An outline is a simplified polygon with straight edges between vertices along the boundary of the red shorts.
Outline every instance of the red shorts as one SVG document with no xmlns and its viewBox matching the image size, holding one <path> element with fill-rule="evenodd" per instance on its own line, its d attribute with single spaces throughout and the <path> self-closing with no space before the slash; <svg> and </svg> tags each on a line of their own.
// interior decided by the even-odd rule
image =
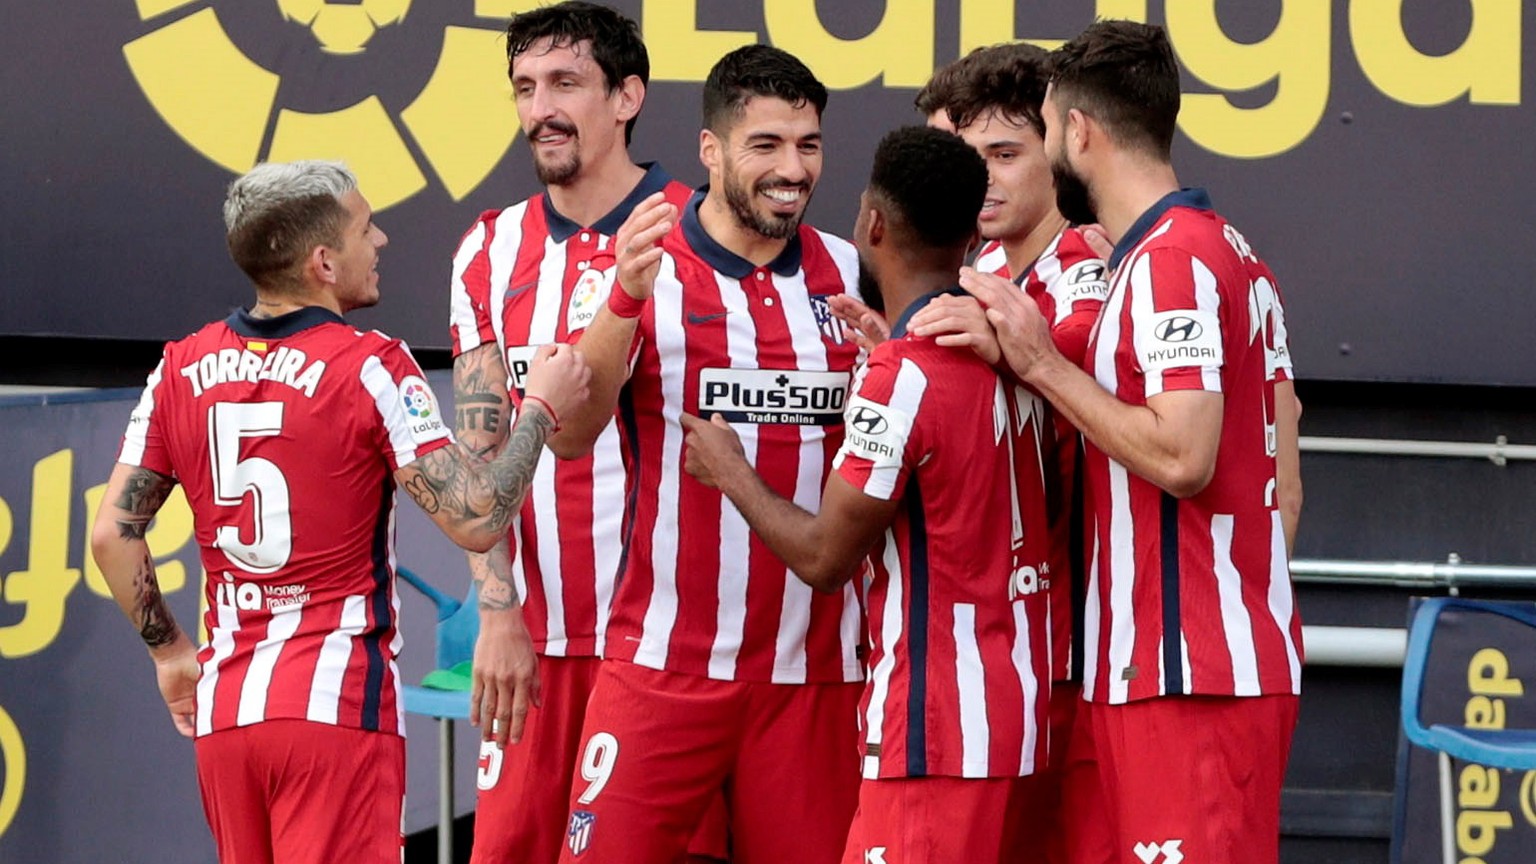
<svg viewBox="0 0 1536 864">
<path fill-rule="evenodd" d="M 1008 818 L 1009 828 L 1001 861 L 1007 864 L 1065 864 L 1069 860 L 1063 810 L 1069 785 L 1086 784 L 1096 788 L 1098 778 L 1091 761 L 1069 762 L 1081 697 L 1081 684 L 1067 682 L 1053 682 L 1050 697 L 1049 753 L 1047 766 L 1030 778 L 1023 778 L 1020 782 L 1030 789 L 1029 794 L 1015 796 Z"/>
<path fill-rule="evenodd" d="M 1097 861 L 1155 864 L 1177 860 L 1274 864 L 1279 861 L 1279 818 L 1281 790 L 1300 701 L 1290 694 L 1255 697 L 1161 697 L 1120 705 L 1093 704 L 1088 708 L 1094 748 L 1114 837 L 1113 857 Z"/>
<path fill-rule="evenodd" d="M 493 741 L 482 743 L 477 778 L 479 789 L 471 864 L 555 864 L 565 836 L 570 799 L 571 776 L 576 773 L 581 733 L 589 697 L 597 678 L 601 660 L 593 657 L 551 657 L 539 656 L 542 706 L 529 709 L 521 742 L 500 750 Z M 712 819 L 707 819 L 689 849 L 698 856 L 725 859 L 728 854 L 723 800 L 711 808 Z"/>
<path fill-rule="evenodd" d="M 725 788 L 733 864 L 836 864 L 859 796 L 857 709 L 862 683 L 795 685 L 721 681 L 646 668 L 613 659 L 602 664 L 587 712 L 582 751 L 571 791 L 571 810 L 560 861 L 575 864 L 676 864 L 720 787 Z"/>
<path fill-rule="evenodd" d="M 220 864 L 327 864 L 342 861 L 364 864 L 399 864 L 403 853 L 402 810 L 405 787 L 405 741 L 397 735 L 334 726 L 300 720 L 274 720 L 202 736 L 195 741 L 197 769 L 206 817 L 215 839 Z"/>
<path fill-rule="evenodd" d="M 843 852 L 842 864 L 929 864 L 933 862 L 993 862 L 1001 860 L 1008 828 L 1008 813 L 1018 797 L 1021 782 L 1032 778 L 987 778 L 925 777 L 864 780 L 860 786 L 857 811 Z"/>
</svg>

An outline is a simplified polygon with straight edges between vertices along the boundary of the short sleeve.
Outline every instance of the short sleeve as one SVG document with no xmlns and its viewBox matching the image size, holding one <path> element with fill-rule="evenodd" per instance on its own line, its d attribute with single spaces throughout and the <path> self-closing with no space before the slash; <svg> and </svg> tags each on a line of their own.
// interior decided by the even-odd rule
<svg viewBox="0 0 1536 864">
<path fill-rule="evenodd" d="M 1057 255 L 1061 268 L 1059 276 L 1046 286 L 1046 292 L 1051 298 L 1053 306 L 1051 325 L 1052 339 L 1058 350 L 1076 365 L 1083 366 L 1091 331 L 1108 296 L 1108 268 L 1076 230 L 1066 229 L 1058 242 Z"/>
<path fill-rule="evenodd" d="M 482 215 L 463 237 L 453 257 L 450 287 L 450 340 L 454 357 L 496 340 L 490 314 L 490 246 L 495 234 L 495 212 L 489 212 Z"/>
<path fill-rule="evenodd" d="M 169 411 L 166 405 L 171 385 L 163 376 L 167 358 L 164 353 L 160 361 L 148 377 L 139 401 L 131 413 L 119 452 L 118 462 L 152 470 L 167 476 L 175 476 L 165 428 Z"/>
<path fill-rule="evenodd" d="M 887 343 L 877 349 L 855 378 L 844 414 L 844 439 L 832 466 L 843 479 L 870 497 L 888 501 L 900 498 L 911 472 L 928 454 L 919 419 L 928 380 L 921 369 L 909 359 L 897 357 L 893 351 L 880 350 L 896 343 Z"/>
<path fill-rule="evenodd" d="M 1224 350 L 1218 281 L 1213 271 L 1202 260 L 1179 248 L 1163 247 L 1147 251 L 1129 264 L 1133 268 L 1128 279 L 1130 314 L 1129 336 L 1138 367 L 1143 372 L 1146 399 L 1171 390 L 1203 390 L 1220 393 Z"/>
<path fill-rule="evenodd" d="M 377 419 L 379 443 L 392 469 L 396 471 L 454 440 L 444 420 L 441 405 L 404 342 L 391 340 L 364 359 L 360 372 L 361 383 L 371 401 Z"/>
</svg>

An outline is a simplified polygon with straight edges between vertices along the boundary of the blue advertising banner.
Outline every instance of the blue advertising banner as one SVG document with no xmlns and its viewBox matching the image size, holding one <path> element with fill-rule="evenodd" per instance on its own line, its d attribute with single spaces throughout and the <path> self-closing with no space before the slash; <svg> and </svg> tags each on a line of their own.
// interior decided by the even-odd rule
<svg viewBox="0 0 1536 864">
<path fill-rule="evenodd" d="M 0 454 L 0 860 L 9 864 L 98 861 L 206 862 L 213 860 L 213 846 L 199 801 L 191 741 L 176 734 L 156 687 L 152 665 L 90 556 L 88 534 L 137 391 L 125 390 L 0 400 L 0 423 L 7 431 L 7 446 Z M 168 500 L 147 535 L 163 591 L 177 619 L 189 633 L 200 633 L 203 576 L 192 532 L 191 513 L 179 488 Z M 470 585 L 464 556 L 402 495 L 396 524 L 399 561 L 453 596 L 462 596 Z M 437 729 L 427 718 L 408 716 L 407 832 L 430 827 L 437 819 Z M 434 612 L 429 602 L 401 582 L 404 681 L 416 683 L 432 668 Z M 478 737 L 465 725 L 458 734 L 456 797 L 460 814 L 473 809 Z M 452 392 L 446 372 L 428 376 L 439 393 Z"/>
<path fill-rule="evenodd" d="M 1443 812 L 1437 754 L 1402 742 L 1399 751 L 1396 827 L 1392 849 L 1392 864 L 1442 864 L 1447 846 L 1456 864 L 1528 864 L 1536 853 L 1536 771 L 1510 771 L 1452 760 L 1449 807 Z M 1536 630 L 1498 615 L 1451 608 L 1440 616 L 1425 669 L 1419 719 L 1425 724 L 1441 723 L 1475 729 L 1536 729 Z M 1449 844 L 1441 826 L 1449 825 Z"/>
</svg>

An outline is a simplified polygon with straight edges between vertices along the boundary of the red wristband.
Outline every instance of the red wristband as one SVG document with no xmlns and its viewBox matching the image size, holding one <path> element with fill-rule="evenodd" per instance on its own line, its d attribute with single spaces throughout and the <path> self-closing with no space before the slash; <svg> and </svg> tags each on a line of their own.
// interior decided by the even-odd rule
<svg viewBox="0 0 1536 864">
<path fill-rule="evenodd" d="M 607 307 L 617 316 L 624 319 L 631 319 L 640 317 L 647 301 L 634 298 L 615 280 L 608 297 Z"/>
<path fill-rule="evenodd" d="M 550 404 L 544 399 L 536 395 L 529 394 L 525 394 L 523 398 L 524 402 L 531 401 L 537 403 L 549 417 L 553 423 L 554 431 L 559 431 L 560 427 L 560 422 L 558 416 Z"/>
</svg>

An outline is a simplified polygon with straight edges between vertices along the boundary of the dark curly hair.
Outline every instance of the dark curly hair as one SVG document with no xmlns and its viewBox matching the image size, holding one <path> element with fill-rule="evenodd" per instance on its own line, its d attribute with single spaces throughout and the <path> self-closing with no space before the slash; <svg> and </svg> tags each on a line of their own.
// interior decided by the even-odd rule
<svg viewBox="0 0 1536 864">
<path fill-rule="evenodd" d="M 754 43 L 734 50 L 720 59 L 710 71 L 703 88 L 702 111 L 704 127 L 723 137 L 728 132 L 750 98 L 760 96 L 779 98 L 798 108 L 806 104 L 814 106 L 819 119 L 825 108 L 828 97 L 826 88 L 802 61 L 782 49 Z"/>
<path fill-rule="evenodd" d="M 970 55 L 964 73 L 956 78 L 947 107 L 950 119 L 957 129 L 970 125 L 988 112 L 995 109 L 1012 120 L 1025 122 L 1043 138 L 1045 131 L 1041 108 L 1050 76 L 1050 53 L 1040 47 L 1024 43 L 1011 43 L 986 47 Z"/>
<path fill-rule="evenodd" d="M 584 41 L 591 45 L 591 56 L 603 73 L 607 90 L 611 95 L 631 75 L 639 77 L 643 83 L 648 83 L 650 68 L 648 54 L 636 23 L 613 9 L 580 0 L 567 0 L 554 5 L 542 7 L 514 16 L 508 24 L 506 52 L 509 79 L 512 75 L 512 62 L 539 40 L 549 39 L 552 47 L 569 47 Z M 626 144 L 630 142 L 637 117 L 627 121 L 625 130 Z"/>
<path fill-rule="evenodd" d="M 868 189 L 891 206 L 893 217 L 904 225 L 912 240 L 930 249 L 945 249 L 966 244 L 973 235 L 988 185 L 988 172 L 984 161 L 974 148 L 953 134 L 925 126 L 907 126 L 888 133 L 877 145 Z"/>
<path fill-rule="evenodd" d="M 938 111 L 947 111 L 951 105 L 956 87 L 978 54 L 986 49 L 976 48 L 964 56 L 942 67 L 934 72 L 927 83 L 919 90 L 914 100 L 914 106 L 919 113 L 926 118 Z"/>
</svg>

